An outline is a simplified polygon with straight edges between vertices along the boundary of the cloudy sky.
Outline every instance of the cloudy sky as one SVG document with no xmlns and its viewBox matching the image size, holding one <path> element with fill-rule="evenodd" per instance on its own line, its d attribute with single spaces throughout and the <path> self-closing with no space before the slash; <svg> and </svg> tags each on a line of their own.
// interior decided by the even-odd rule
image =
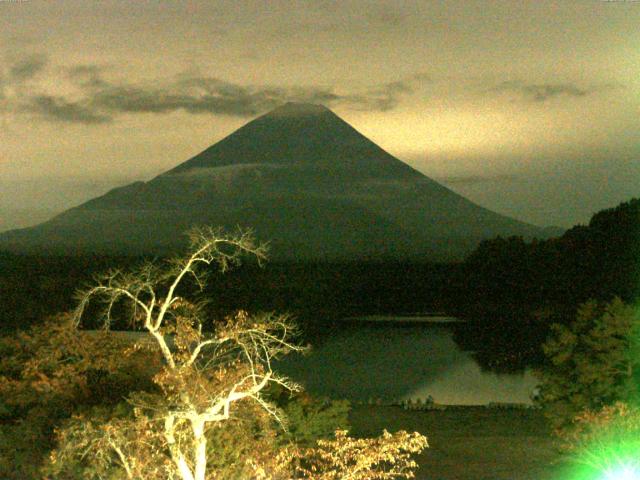
<svg viewBox="0 0 640 480">
<path fill-rule="evenodd" d="M 176 1 L 0 0 L 0 230 L 32 224 L 115 187 L 137 180 L 146 180 L 184 161 L 258 115 L 289 100 L 323 103 L 382 147 L 420 171 L 483 206 L 539 225 L 569 226 L 587 222 L 592 213 L 640 195 L 640 2 L 631 0 L 414 1 Z"/>
</svg>

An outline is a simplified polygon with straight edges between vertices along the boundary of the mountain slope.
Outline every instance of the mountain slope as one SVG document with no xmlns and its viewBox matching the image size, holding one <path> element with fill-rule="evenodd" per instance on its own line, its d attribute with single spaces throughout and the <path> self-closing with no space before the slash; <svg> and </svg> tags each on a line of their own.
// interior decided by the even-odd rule
<svg viewBox="0 0 640 480">
<path fill-rule="evenodd" d="M 271 241 L 273 259 L 312 259 L 419 258 L 425 260 L 447 260 L 462 257 L 482 239 L 500 235 L 545 236 L 542 229 L 495 213 L 476 205 L 409 167 L 373 143 L 325 107 L 305 104 L 287 104 L 256 119 L 194 157 L 148 182 L 138 182 L 108 192 L 35 227 L 0 234 L 0 248 L 25 251 L 77 252 L 82 251 L 131 253 L 160 252 L 180 247 L 184 240 L 182 233 L 191 225 L 207 223 L 231 228 L 241 226 L 254 228 L 259 239 Z"/>
</svg>

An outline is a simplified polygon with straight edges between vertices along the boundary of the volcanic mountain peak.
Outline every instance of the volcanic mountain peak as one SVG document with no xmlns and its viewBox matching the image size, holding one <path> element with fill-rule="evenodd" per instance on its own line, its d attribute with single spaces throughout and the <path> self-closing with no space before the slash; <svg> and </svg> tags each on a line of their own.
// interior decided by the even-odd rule
<svg viewBox="0 0 640 480">
<path fill-rule="evenodd" d="M 349 260 L 386 258 L 432 260 L 460 258 L 467 253 L 482 239 L 502 235 L 542 236 L 542 229 L 495 213 L 476 205 L 420 173 L 386 152 L 328 109 L 320 105 L 301 103 L 288 103 L 252 121 L 184 163 L 146 183 L 140 182 L 114 190 L 67 211 L 36 227 L 0 234 L 0 248 L 23 251 L 151 253 L 170 251 L 183 246 L 185 232 L 190 226 L 206 224 L 232 229 L 239 225 L 254 229 L 259 239 L 271 241 L 271 256 L 278 259 Z"/>
<path fill-rule="evenodd" d="M 250 164 L 305 165 L 350 175 L 356 173 L 360 176 L 377 176 L 404 178 L 408 176 L 421 175 L 383 150 L 326 107 L 318 104 L 289 102 L 248 123 L 233 133 L 189 160 L 179 165 L 165 174 L 182 173 L 191 169 L 213 168 L 229 165 Z"/>
</svg>

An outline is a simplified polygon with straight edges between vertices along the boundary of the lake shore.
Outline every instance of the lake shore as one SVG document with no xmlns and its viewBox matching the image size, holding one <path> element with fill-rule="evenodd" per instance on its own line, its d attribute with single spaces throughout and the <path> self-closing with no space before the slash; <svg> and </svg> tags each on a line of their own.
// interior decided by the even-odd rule
<svg viewBox="0 0 640 480">
<path fill-rule="evenodd" d="M 375 315 L 353 316 L 342 319 L 341 322 L 365 323 L 387 323 L 391 324 L 406 323 L 442 324 L 459 323 L 463 323 L 466 321 L 454 317 L 443 314 L 418 314 L 416 315 Z"/>
<path fill-rule="evenodd" d="M 367 437 L 378 435 L 385 429 L 391 432 L 400 430 L 417 431 L 428 437 L 429 448 L 415 458 L 419 465 L 415 479 L 420 480 L 556 480 L 566 478 L 562 473 L 566 467 L 561 461 L 561 456 L 555 446 L 549 426 L 540 410 L 494 410 L 481 407 L 461 407 L 439 411 L 410 411 L 391 406 L 353 405 L 350 417 L 352 436 Z"/>
</svg>

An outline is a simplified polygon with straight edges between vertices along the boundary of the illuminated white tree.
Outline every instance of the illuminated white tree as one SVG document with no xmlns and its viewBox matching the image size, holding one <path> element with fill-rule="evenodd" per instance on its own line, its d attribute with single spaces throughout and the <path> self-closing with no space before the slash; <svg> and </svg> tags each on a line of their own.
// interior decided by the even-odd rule
<svg viewBox="0 0 640 480">
<path fill-rule="evenodd" d="M 165 364 L 153 378 L 159 391 L 133 394 L 128 401 L 135 406 L 136 420 L 127 425 L 121 422 L 117 425 L 107 423 L 92 431 L 92 440 L 87 439 L 80 428 L 66 430 L 66 444 L 71 445 L 81 443 L 89 450 L 101 451 L 104 458 L 120 465 L 129 478 L 169 475 L 184 480 L 205 480 L 207 476 L 207 430 L 214 425 L 229 419 L 236 403 L 251 399 L 277 420 L 281 421 L 277 409 L 264 398 L 263 392 L 268 385 L 276 383 L 290 390 L 299 390 L 297 385 L 273 371 L 272 360 L 290 352 L 303 350 L 292 342 L 298 332 L 288 316 L 269 314 L 253 317 L 242 311 L 222 323 L 207 325 L 203 305 L 186 300 L 178 294 L 183 282 L 189 277 L 202 287 L 206 276 L 202 267 L 215 264 L 223 271 L 238 263 L 242 255 L 249 254 L 261 261 L 265 258 L 265 247 L 256 244 L 249 232 L 230 237 L 208 227 L 191 231 L 191 253 L 185 257 L 172 260 L 163 269 L 149 263 L 129 274 L 117 269 L 97 278 L 97 284 L 80 293 L 75 317 L 78 323 L 85 316 L 89 302 L 97 300 L 104 305 L 104 324 L 108 329 L 115 308 L 121 308 L 122 302 L 129 305 L 133 324 L 147 334 L 153 342 L 138 342 L 133 349 L 158 349 Z M 168 451 L 168 460 L 159 471 L 157 459 L 139 458 L 163 451 Z M 141 443 L 156 446 L 147 450 L 139 448 Z M 104 454 L 105 449 L 113 454 Z"/>
<path fill-rule="evenodd" d="M 242 254 L 250 254 L 262 262 L 265 254 L 264 247 L 256 244 L 247 232 L 231 237 L 207 228 L 192 231 L 190 255 L 166 263 L 164 268 L 148 263 L 132 273 L 115 270 L 97 278 L 95 284 L 81 293 L 74 317 L 77 324 L 87 315 L 89 303 L 96 300 L 103 306 L 104 326 L 109 328 L 114 311 L 122 312 L 122 303 L 129 306 L 130 319 L 146 339 L 123 349 L 122 355 L 149 358 L 154 388 L 128 395 L 127 401 L 133 408 L 133 414 L 118 415 L 111 411 L 93 411 L 75 416 L 56 431 L 58 446 L 51 454 L 47 473 L 67 479 L 80 466 L 84 478 L 112 478 L 116 469 L 116 478 L 155 480 L 165 479 L 208 480 L 221 477 L 221 472 L 208 469 L 209 457 L 219 452 L 218 459 L 224 459 L 224 452 L 215 449 L 208 439 L 212 429 L 231 419 L 233 415 L 251 415 L 255 425 L 267 418 L 284 424 L 278 409 L 268 401 L 265 389 L 274 383 L 289 390 L 298 390 L 299 386 L 274 372 L 271 361 L 285 354 L 304 349 L 294 343 L 298 331 L 287 315 L 265 314 L 253 317 L 242 311 L 224 321 L 207 324 L 204 306 L 179 295 L 186 279 L 192 277 L 201 288 L 205 284 L 204 266 L 215 264 L 223 271 L 238 262 Z M 285 445 L 258 441 L 250 433 L 245 439 L 253 445 L 262 445 L 246 458 L 242 478 L 277 480 L 296 478 L 315 480 L 412 478 L 416 464 L 410 457 L 427 447 L 427 439 L 419 433 L 408 434 L 403 431 L 371 439 L 353 439 L 339 429 L 334 440 L 320 440 L 315 447 L 303 448 L 292 443 Z M 153 356 L 162 358 L 162 363 L 151 361 Z M 103 340 L 92 343 L 98 347 Z"/>
</svg>

